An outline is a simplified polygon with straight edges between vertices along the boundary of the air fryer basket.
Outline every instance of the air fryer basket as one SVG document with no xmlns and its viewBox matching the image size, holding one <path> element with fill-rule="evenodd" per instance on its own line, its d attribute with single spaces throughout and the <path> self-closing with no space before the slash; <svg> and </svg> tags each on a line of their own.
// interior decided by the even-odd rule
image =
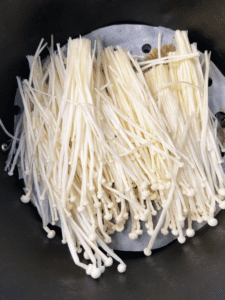
<svg viewBox="0 0 225 300">
<path fill-rule="evenodd" d="M 190 299 L 194 297 L 198 299 L 217 299 L 224 297 L 225 253 L 224 244 L 225 216 L 222 210 L 217 216 L 219 224 L 216 228 L 204 227 L 197 232 L 195 237 L 181 245 L 175 241 L 167 246 L 153 252 L 152 257 L 145 257 L 142 253 L 128 252 L 118 253 L 128 266 L 127 273 L 118 275 L 115 268 L 109 269 L 99 281 L 94 281 L 83 273 L 73 262 L 66 246 L 61 244 L 60 229 L 54 240 L 48 240 L 41 227 L 41 220 L 36 210 L 31 204 L 23 205 L 20 200 L 23 187 L 23 181 L 18 179 L 16 172 L 14 176 L 10 177 L 3 171 L 7 153 L 2 151 L 0 155 L 1 177 L 0 185 L 1 197 L 0 222 L 1 226 L 0 235 L 1 242 L 0 258 L 1 262 L 0 295 L 2 299 L 79 299 L 96 299 L 101 295 L 103 299 L 114 299 L 124 297 L 128 299 L 135 299 L 139 297 L 143 299 Z M 180 29 L 189 31 L 190 42 L 197 42 L 199 51 L 207 50 L 212 51 L 211 59 L 223 74 L 225 74 L 225 42 L 223 38 L 223 30 L 224 26 L 223 13 L 225 6 L 223 2 L 204 1 L 197 3 L 193 1 L 186 2 L 162 1 L 82 1 L 27 1 L 8 1 L 0 3 L 1 16 L 0 21 L 0 42 L 1 66 L 0 71 L 1 81 L 1 119 L 8 130 L 13 133 L 14 115 L 20 111 L 13 106 L 17 87 L 15 76 L 28 77 L 28 67 L 25 56 L 34 53 L 37 46 L 42 37 L 50 43 L 50 35 L 54 33 L 55 41 L 65 44 L 69 36 L 74 37 L 85 34 L 108 25 L 121 24 L 141 24 L 166 27 L 173 30 Z M 0 130 L 0 144 L 8 143 L 9 138 Z M 43 52 L 43 58 L 48 52 Z M 216 107 L 215 111 L 221 107 Z"/>
</svg>

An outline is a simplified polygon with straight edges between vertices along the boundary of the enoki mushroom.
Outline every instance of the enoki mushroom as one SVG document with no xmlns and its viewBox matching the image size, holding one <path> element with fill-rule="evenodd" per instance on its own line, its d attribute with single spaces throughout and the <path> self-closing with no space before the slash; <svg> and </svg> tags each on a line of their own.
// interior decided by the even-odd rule
<svg viewBox="0 0 225 300">
<path fill-rule="evenodd" d="M 112 266 L 113 260 L 119 261 L 118 272 L 126 271 L 126 265 L 109 246 L 112 233 L 123 231 L 128 219 L 133 225 L 128 237 L 133 240 L 143 233 L 143 223 L 150 237 L 149 245 L 144 250 L 145 255 L 150 255 L 155 240 L 160 230 L 164 236 L 171 231 L 181 244 L 185 242 L 184 228 L 188 237 L 194 237 L 193 222 L 201 223 L 206 220 L 211 227 L 218 223 L 214 216 L 216 205 L 225 210 L 225 184 L 221 153 L 224 149 L 216 136 L 215 121 L 208 107 L 208 80 L 210 60 L 210 53 L 204 52 L 204 73 L 199 60 L 199 53 L 195 44 L 190 45 L 186 31 L 175 31 L 176 48 L 172 45 L 161 46 L 161 35 L 159 35 L 158 47 L 143 60 L 118 46 L 116 52 L 111 46 L 104 49 L 98 39 L 92 51 L 89 39 L 69 39 L 67 48 L 57 45 L 57 51 L 53 51 L 53 42 L 50 48 L 48 57 L 43 64 L 39 55 L 44 48 L 42 40 L 34 56 L 28 56 L 30 75 L 28 80 L 17 79 L 20 93 L 23 101 L 24 111 L 16 128 L 12 143 L 5 169 L 12 176 L 16 164 L 20 164 L 27 193 L 21 197 L 21 201 L 26 203 L 33 199 L 42 218 L 44 229 L 51 240 L 55 235 L 55 231 L 49 229 L 44 209 L 44 203 L 48 203 L 51 216 L 50 224 L 54 225 L 60 220 L 62 235 L 62 242 L 68 244 L 74 262 L 94 278 L 100 277 L 106 267 Z M 89 264 L 82 263 L 78 254 L 82 252 L 85 260 L 90 260 Z M 160 213 L 159 221 L 156 225 L 155 218 Z"/>
</svg>

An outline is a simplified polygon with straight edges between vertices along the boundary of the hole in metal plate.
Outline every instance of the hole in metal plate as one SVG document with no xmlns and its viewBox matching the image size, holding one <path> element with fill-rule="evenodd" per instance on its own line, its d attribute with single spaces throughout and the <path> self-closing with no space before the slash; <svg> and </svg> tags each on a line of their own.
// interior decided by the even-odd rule
<svg viewBox="0 0 225 300">
<path fill-rule="evenodd" d="M 148 44 L 144 44 L 142 47 L 142 51 L 145 53 L 149 53 L 151 50 L 151 46 Z"/>
</svg>

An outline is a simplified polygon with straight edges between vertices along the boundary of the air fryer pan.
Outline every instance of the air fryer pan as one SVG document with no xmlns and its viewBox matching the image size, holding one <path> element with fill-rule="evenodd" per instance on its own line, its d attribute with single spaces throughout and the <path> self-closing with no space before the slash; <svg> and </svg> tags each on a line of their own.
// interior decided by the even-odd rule
<svg viewBox="0 0 225 300">
<path fill-rule="evenodd" d="M 20 202 L 23 185 L 22 180 L 18 180 L 16 173 L 13 177 L 8 177 L 3 171 L 7 153 L 0 152 L 0 184 L 1 198 L 0 221 L 0 299 L 119 299 L 123 298 L 128 299 L 219 299 L 225 297 L 224 285 L 225 281 L 225 213 L 221 212 L 216 216 L 220 224 L 214 228 L 205 227 L 199 230 L 194 238 L 190 239 L 183 245 L 175 241 L 164 247 L 154 251 L 152 257 L 146 257 L 140 252 L 117 252 L 128 266 L 126 274 L 118 274 L 115 267 L 109 268 L 99 280 L 95 281 L 86 275 L 84 271 L 74 264 L 66 245 L 61 244 L 60 229 L 54 240 L 48 240 L 41 226 L 40 218 L 36 210 L 31 204 L 25 205 Z M 65 44 L 69 36 L 76 37 L 108 25 L 119 24 L 141 24 L 166 27 L 174 30 L 180 29 L 189 31 L 190 42 L 197 42 L 200 51 L 208 50 L 212 51 L 211 59 L 224 75 L 225 67 L 225 42 L 223 36 L 225 3 L 218 1 L 201 1 L 197 3 L 190 1 L 68 1 L 8 0 L 0 2 L 0 76 L 1 104 L 0 117 L 9 131 L 13 133 L 14 112 L 14 99 L 17 86 L 15 78 L 18 74 L 22 78 L 28 77 L 28 67 L 25 56 L 29 54 L 33 54 L 41 38 L 50 42 L 50 35 L 54 33 L 55 41 Z M 0 144 L 8 142 L 8 137 L 0 130 Z"/>
</svg>

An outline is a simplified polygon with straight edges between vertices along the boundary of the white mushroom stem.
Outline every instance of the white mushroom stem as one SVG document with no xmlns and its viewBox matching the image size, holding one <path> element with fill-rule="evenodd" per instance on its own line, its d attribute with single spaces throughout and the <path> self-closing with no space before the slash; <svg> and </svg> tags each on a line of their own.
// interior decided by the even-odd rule
<svg viewBox="0 0 225 300">
<path fill-rule="evenodd" d="M 60 221 L 62 232 L 62 243 L 67 243 L 74 261 L 79 266 L 85 269 L 86 273 L 96 279 L 113 263 L 113 259 L 119 262 L 117 269 L 121 273 L 126 270 L 126 265 L 108 245 L 112 241 L 111 234 L 124 231 L 128 218 L 133 223 L 129 237 L 133 240 L 143 233 L 142 220 L 151 239 L 144 251 L 145 255 L 150 255 L 159 231 L 166 235 L 171 231 L 181 244 L 185 242 L 184 231 L 188 237 L 194 237 L 193 222 L 207 222 L 211 226 L 218 224 L 214 216 L 218 204 L 221 209 L 225 209 L 225 176 L 221 165 L 223 161 L 219 151 L 225 151 L 217 137 L 217 122 L 208 108 L 208 81 L 210 61 L 210 56 L 206 51 L 204 60 L 205 72 L 203 73 L 196 45 L 190 45 L 186 33 L 178 30 L 175 34 L 176 48 L 164 56 L 161 33 L 158 40 L 157 58 L 140 61 L 118 45 L 116 52 L 112 47 L 103 48 L 99 39 L 91 50 L 91 41 L 86 39 L 69 39 L 67 48 L 62 48 L 57 43 L 57 51 L 53 51 L 53 38 L 48 58 L 42 63 L 39 55 L 45 46 L 42 39 L 35 54 L 27 57 L 30 68 L 29 79 L 17 80 L 24 108 L 23 112 L 17 125 L 14 136 L 9 133 L 0 120 L 0 125 L 6 134 L 13 139 L 5 169 L 12 176 L 16 164 L 20 163 L 26 189 L 21 201 L 26 204 L 31 200 L 36 206 L 42 218 L 43 228 L 47 233 L 48 238 L 53 238 L 56 232 L 48 227 L 48 223 L 56 224 Z M 78 254 L 82 252 L 84 259 L 91 260 L 88 265 L 81 263 Z M 154 219 L 160 213 L 158 224 Z M 46 209 L 51 213 L 47 217 Z M 188 227 L 184 228 L 186 219 Z"/>
</svg>

